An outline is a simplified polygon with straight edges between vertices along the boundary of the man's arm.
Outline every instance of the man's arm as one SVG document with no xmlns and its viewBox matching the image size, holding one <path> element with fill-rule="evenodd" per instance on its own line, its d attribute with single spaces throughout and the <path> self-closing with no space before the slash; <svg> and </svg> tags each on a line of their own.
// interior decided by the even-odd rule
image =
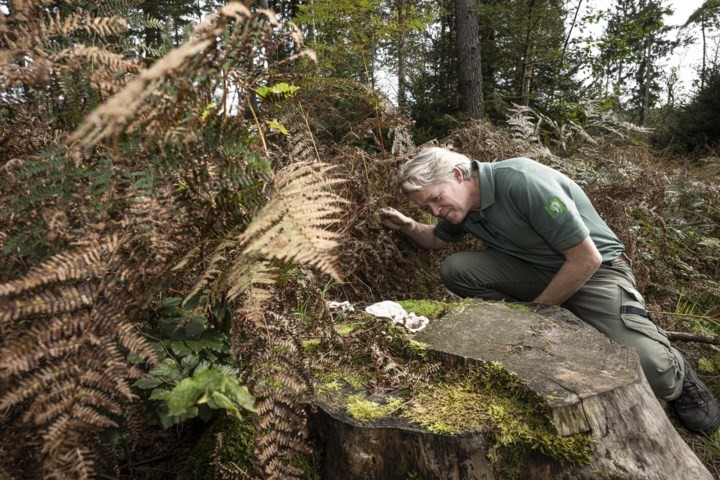
<svg viewBox="0 0 720 480">
<path fill-rule="evenodd" d="M 590 237 L 586 236 L 580 243 L 561 252 L 565 257 L 566 261 L 545 289 L 533 302 L 554 305 L 559 305 L 567 300 L 580 289 L 591 276 L 595 273 L 602 263 L 602 257 Z"/>
<path fill-rule="evenodd" d="M 434 225 L 422 224 L 406 216 L 392 208 L 384 208 L 379 211 L 382 224 L 391 229 L 399 231 L 403 233 L 422 247 L 428 249 L 434 250 L 444 248 L 448 243 L 436 236 L 434 232 Z"/>
</svg>

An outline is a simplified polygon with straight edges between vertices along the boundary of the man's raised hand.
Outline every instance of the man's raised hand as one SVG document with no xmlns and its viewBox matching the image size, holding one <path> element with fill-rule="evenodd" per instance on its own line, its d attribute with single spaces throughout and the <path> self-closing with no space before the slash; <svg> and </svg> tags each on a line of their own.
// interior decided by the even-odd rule
<svg viewBox="0 0 720 480">
<path fill-rule="evenodd" d="M 387 207 L 388 208 L 383 208 L 379 211 L 381 223 L 385 226 L 391 229 L 406 232 L 412 229 L 414 221 L 408 217 L 393 208 Z"/>
</svg>

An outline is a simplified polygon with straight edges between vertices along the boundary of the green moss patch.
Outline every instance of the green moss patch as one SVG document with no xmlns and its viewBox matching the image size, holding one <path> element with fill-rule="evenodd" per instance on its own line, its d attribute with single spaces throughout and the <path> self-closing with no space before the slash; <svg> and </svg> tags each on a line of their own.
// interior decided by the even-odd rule
<svg viewBox="0 0 720 480">
<path fill-rule="evenodd" d="M 511 309 L 518 311 L 525 312 L 529 312 L 531 309 L 527 306 L 522 304 L 514 303 L 507 303 L 506 306 Z"/>
<path fill-rule="evenodd" d="M 408 312 L 412 312 L 419 316 L 424 316 L 430 319 L 437 319 L 451 312 L 456 304 L 430 300 L 404 300 L 396 302 L 399 304 Z"/>
<path fill-rule="evenodd" d="M 379 323 L 375 319 L 356 314 L 347 318 L 356 328 L 346 340 L 359 348 L 381 340 L 386 355 L 377 358 L 356 356 L 343 366 L 335 365 L 333 371 L 316 371 L 316 393 L 324 405 L 332 410 L 345 413 L 357 421 L 387 427 L 396 423 L 401 428 L 411 422 L 439 435 L 479 434 L 487 437 L 491 459 L 502 473 L 511 477 L 519 472 L 528 455 L 540 454 L 562 462 L 589 464 L 591 437 L 586 435 L 559 436 L 554 425 L 546 402 L 500 364 L 483 362 L 464 369 L 448 369 L 430 362 L 427 344 L 415 340 L 402 329 Z M 399 303 L 408 311 L 434 318 L 461 310 L 468 302 L 447 303 L 430 301 L 405 301 Z M 403 378 L 383 379 L 388 371 L 383 366 L 391 365 L 393 374 Z M 374 394 L 367 393 L 371 385 Z"/>
<path fill-rule="evenodd" d="M 343 384 L 350 386 L 355 391 L 359 390 L 367 386 L 369 379 L 364 375 L 360 375 L 349 372 L 344 372 L 339 371 L 335 372 L 330 372 L 322 375 L 321 380 L 322 384 L 334 391 L 340 390 Z"/>
<path fill-rule="evenodd" d="M 317 338 L 313 338 L 311 339 L 307 339 L 302 342 L 302 346 L 305 351 L 309 353 L 311 353 L 317 350 L 320 345 L 321 341 L 321 339 Z"/>
<path fill-rule="evenodd" d="M 402 405 L 403 400 L 392 397 L 386 399 L 386 403 L 382 404 L 369 400 L 363 396 L 357 395 L 348 396 L 347 407 L 347 413 L 353 418 L 359 421 L 365 422 L 379 419 L 387 417 Z"/>
<path fill-rule="evenodd" d="M 562 437 L 558 435 L 544 401 L 533 393 L 513 375 L 509 373 L 498 363 L 492 362 L 474 366 L 467 371 L 448 374 L 442 382 L 423 390 L 413 400 L 403 414 L 411 420 L 436 433 L 445 434 L 459 434 L 473 432 L 486 432 L 495 438 L 495 444 L 490 453 L 499 460 L 505 450 L 532 451 L 572 463 L 584 464 L 589 462 L 591 440 L 589 436 L 577 435 Z"/>
</svg>

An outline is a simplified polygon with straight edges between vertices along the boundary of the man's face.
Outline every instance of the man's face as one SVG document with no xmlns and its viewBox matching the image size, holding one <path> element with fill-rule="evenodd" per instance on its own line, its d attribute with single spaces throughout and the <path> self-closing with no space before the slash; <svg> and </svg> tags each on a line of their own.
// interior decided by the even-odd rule
<svg viewBox="0 0 720 480">
<path fill-rule="evenodd" d="M 470 196 L 469 182 L 464 182 L 460 171 L 456 169 L 454 178 L 446 182 L 432 184 L 422 189 L 407 194 L 410 199 L 419 207 L 436 217 L 444 219 L 454 224 L 460 224 L 470 210 L 472 205 L 472 200 Z"/>
</svg>

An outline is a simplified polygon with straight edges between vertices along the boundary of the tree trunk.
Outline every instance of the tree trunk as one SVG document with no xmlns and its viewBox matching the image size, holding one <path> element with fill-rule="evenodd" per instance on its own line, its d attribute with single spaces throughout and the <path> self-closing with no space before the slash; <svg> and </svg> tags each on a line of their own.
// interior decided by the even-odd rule
<svg viewBox="0 0 720 480">
<path fill-rule="evenodd" d="M 706 73 L 706 55 L 707 57 L 706 49 L 707 51 L 706 42 L 706 37 L 705 14 L 704 10 L 701 14 L 701 23 L 702 45 L 702 60 L 700 78 L 700 91 L 704 90 L 705 81 Z"/>
<path fill-rule="evenodd" d="M 480 119 L 484 117 L 484 105 L 482 82 L 482 72 L 481 55 L 478 31 L 478 21 L 474 0 L 455 0 L 455 5 L 457 36 L 458 66 L 458 88 L 461 101 L 461 110 L 468 114 L 472 119 Z"/>
<path fill-rule="evenodd" d="M 397 42 L 398 74 L 398 92 L 397 96 L 398 102 L 398 106 L 402 111 L 407 107 L 406 80 L 406 61 L 407 59 L 404 35 L 400 35 Z M 406 0 L 400 0 L 397 4 L 397 9 L 398 15 L 397 22 L 399 26 L 404 26 L 407 16 L 407 10 L 408 6 Z"/>
<path fill-rule="evenodd" d="M 627 480 L 677 479 L 712 480 L 711 475 L 675 430 L 647 383 L 634 350 L 616 344 L 563 309 L 555 307 L 538 310 L 518 311 L 502 303 L 478 302 L 434 322 L 413 338 L 427 345 L 430 352 L 447 366 L 460 366 L 480 362 L 499 362 L 545 401 L 559 435 L 586 434 L 592 439 L 589 465 L 560 463 L 539 453 L 532 453 L 521 458 L 514 478 L 560 480 L 623 478 Z M 310 419 L 323 453 L 322 479 L 392 480 L 405 478 L 498 479 L 498 465 L 489 459 L 488 434 L 481 432 L 458 435 L 436 435 L 400 416 L 362 423 L 348 417 L 344 410 L 318 399 L 318 410 Z"/>
<path fill-rule="evenodd" d="M 521 105 L 529 105 L 531 84 L 533 74 L 532 45 L 531 35 L 532 37 L 533 23 L 532 18 L 535 5 L 535 1 L 533 0 L 529 2 L 526 20 L 526 29 L 525 33 L 523 55 L 521 73 L 520 89 L 519 96 Z"/>
</svg>

